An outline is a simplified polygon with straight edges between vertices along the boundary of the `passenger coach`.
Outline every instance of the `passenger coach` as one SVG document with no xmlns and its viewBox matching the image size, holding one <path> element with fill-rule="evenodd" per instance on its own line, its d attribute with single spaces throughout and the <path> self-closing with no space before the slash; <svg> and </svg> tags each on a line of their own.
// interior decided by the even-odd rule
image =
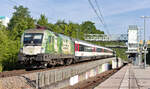
<svg viewBox="0 0 150 89">
<path fill-rule="evenodd" d="M 114 56 L 113 50 L 111 50 L 111 49 L 96 45 L 83 41 L 77 40 L 75 40 L 75 56 L 79 58 L 79 59 L 82 58 L 88 58 L 92 59 L 101 58 L 106 58 Z"/>
</svg>

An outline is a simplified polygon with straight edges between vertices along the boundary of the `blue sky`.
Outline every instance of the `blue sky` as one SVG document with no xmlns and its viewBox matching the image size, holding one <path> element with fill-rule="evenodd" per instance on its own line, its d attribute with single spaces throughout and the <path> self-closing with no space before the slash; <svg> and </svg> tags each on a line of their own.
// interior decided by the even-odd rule
<svg viewBox="0 0 150 89">
<path fill-rule="evenodd" d="M 6 16 L 11 17 L 13 12 L 14 12 L 13 7 L 15 5 L 23 5 L 26 7 L 28 7 L 32 17 L 35 18 L 39 18 L 39 17 L 41 13 L 46 15 L 48 17 L 49 21 L 50 22 L 55 23 L 58 19 L 68 21 L 66 22 L 71 21 L 77 23 L 81 23 L 88 20 L 93 21 L 98 29 L 100 29 L 106 32 L 107 33 L 106 29 L 103 26 L 99 21 L 96 15 L 93 11 L 89 3 L 88 4 L 88 0 L 1 0 L 0 11 L 0 16 Z M 142 16 L 150 16 L 150 0 L 97 0 L 103 15 L 105 21 L 108 27 L 109 33 L 114 34 L 122 34 L 127 33 L 128 25 L 132 25 L 136 24 L 137 25 L 141 28 L 143 28 L 143 19 L 139 17 Z M 147 39 L 150 38 L 150 17 L 147 21 L 146 27 Z M 90 0 L 94 3 L 95 0 Z"/>
</svg>

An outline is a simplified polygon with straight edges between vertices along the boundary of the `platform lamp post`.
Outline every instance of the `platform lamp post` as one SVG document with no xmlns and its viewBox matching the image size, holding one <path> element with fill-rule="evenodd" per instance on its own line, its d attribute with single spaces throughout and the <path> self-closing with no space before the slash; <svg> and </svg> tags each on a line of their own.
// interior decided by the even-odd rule
<svg viewBox="0 0 150 89">
<path fill-rule="evenodd" d="M 141 68 L 142 55 L 142 45 L 143 43 L 142 38 L 142 34 L 141 33 L 143 29 L 144 28 L 139 27 L 139 31 L 141 32 L 138 32 L 139 33 L 138 36 L 139 34 L 138 39 L 138 47 L 139 51 L 138 49 L 139 53 L 139 65 Z"/>
<path fill-rule="evenodd" d="M 146 67 L 146 48 L 147 50 L 146 45 L 146 34 L 145 33 L 146 33 L 145 29 L 146 31 L 145 27 L 146 23 L 146 19 L 149 18 L 150 18 L 150 16 L 142 16 L 140 17 L 144 19 L 144 43 L 143 42 L 144 46 L 143 49 L 144 47 L 144 67 Z"/>
</svg>

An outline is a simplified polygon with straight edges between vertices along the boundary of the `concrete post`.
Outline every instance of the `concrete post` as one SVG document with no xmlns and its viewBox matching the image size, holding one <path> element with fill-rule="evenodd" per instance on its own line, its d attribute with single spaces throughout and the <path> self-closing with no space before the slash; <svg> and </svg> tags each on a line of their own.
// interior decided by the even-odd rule
<svg viewBox="0 0 150 89">
<path fill-rule="evenodd" d="M 139 53 L 138 57 L 139 61 L 139 66 L 141 66 L 142 58 L 142 53 Z"/>
<path fill-rule="evenodd" d="M 116 60 L 112 60 L 112 69 L 117 68 L 117 64 Z"/>
<path fill-rule="evenodd" d="M 109 63 L 104 63 L 102 66 L 102 72 L 109 70 L 109 67 L 108 69 L 109 65 L 108 67 Z"/>
</svg>

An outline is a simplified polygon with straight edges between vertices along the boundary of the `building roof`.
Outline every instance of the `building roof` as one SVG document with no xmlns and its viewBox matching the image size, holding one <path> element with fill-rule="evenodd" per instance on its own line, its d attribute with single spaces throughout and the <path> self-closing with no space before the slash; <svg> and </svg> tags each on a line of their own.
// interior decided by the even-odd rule
<svg viewBox="0 0 150 89">
<path fill-rule="evenodd" d="M 0 19 L 5 19 L 7 17 L 4 16 L 0 16 Z"/>
</svg>

